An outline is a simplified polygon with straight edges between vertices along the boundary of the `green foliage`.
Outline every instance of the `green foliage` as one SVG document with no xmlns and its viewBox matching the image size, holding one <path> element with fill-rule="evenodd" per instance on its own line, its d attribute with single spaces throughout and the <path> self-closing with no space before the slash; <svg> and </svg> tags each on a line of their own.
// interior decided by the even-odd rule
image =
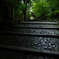
<svg viewBox="0 0 59 59">
<path fill-rule="evenodd" d="M 54 14 L 59 14 L 59 10 L 55 10 L 57 11 L 54 11 Z"/>
<path fill-rule="evenodd" d="M 41 1 L 40 1 L 37 3 L 33 2 L 33 4 L 32 8 L 34 13 L 37 17 L 40 16 L 45 15 L 50 11 L 48 7 L 49 7 L 49 3 Z"/>
<path fill-rule="evenodd" d="M 42 20 L 47 20 L 45 19 L 49 20 L 47 19 L 54 20 L 59 20 L 59 15 L 58 17 L 59 13 L 59 0 L 3 0 L 1 1 L 5 4 L 3 5 L 4 4 L 1 5 L 3 10 L 3 11 L 0 12 L 4 15 L 6 16 L 4 16 L 3 16 L 2 20 L 4 17 L 7 19 L 3 21 L 9 22 L 13 22 L 14 21 L 19 22 L 20 21 L 24 22 L 24 20 L 28 19 L 26 20 L 33 19 L 34 19 L 38 18 Z M 6 9 L 4 9 L 4 8 L 5 8 Z M 4 11 L 5 10 L 5 13 Z M 30 10 L 31 10 L 31 11 L 30 12 Z M 35 17 L 36 17 L 37 18 L 35 18 Z"/>
<path fill-rule="evenodd" d="M 59 0 L 33 0 L 32 3 L 32 12 L 35 16 L 40 18 L 40 17 L 44 19 L 42 20 L 47 19 L 55 20 L 59 19 L 58 14 L 59 16 L 59 6 L 58 8 L 59 4 Z"/>
<path fill-rule="evenodd" d="M 54 11 L 54 15 L 55 19 L 59 19 L 59 10 L 55 10 L 57 11 Z"/>
<path fill-rule="evenodd" d="M 8 0 L 9 2 L 13 2 L 14 0 Z M 7 0 L 6 0 L 7 1 Z"/>
<path fill-rule="evenodd" d="M 35 17 L 30 17 L 31 20 L 35 19 L 33 18 Z"/>
</svg>

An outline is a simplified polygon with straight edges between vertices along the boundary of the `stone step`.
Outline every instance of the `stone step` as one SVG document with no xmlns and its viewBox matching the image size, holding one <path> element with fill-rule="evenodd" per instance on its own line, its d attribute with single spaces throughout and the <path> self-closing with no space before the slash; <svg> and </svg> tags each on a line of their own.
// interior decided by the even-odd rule
<svg viewBox="0 0 59 59">
<path fill-rule="evenodd" d="M 12 35 L 10 34 L 17 35 L 21 35 L 30 36 L 34 36 L 45 37 L 59 37 L 59 35 L 56 34 L 52 35 L 54 34 L 50 35 L 52 34 L 48 35 L 50 34 L 46 35 L 48 34 L 42 34 L 30 33 L 25 33 L 13 32 L 9 31 L 11 32 L 0 32 L 0 34 L 8 34 Z"/>
<path fill-rule="evenodd" d="M 54 55 L 55 57 L 55 55 L 59 56 L 59 52 L 52 51 L 43 49 L 39 50 L 39 49 L 28 48 L 22 47 L 13 46 L 5 45 L 0 45 L 0 48 L 4 49 L 13 50 L 23 51 L 24 53 L 24 51 L 29 52 L 36 53 L 45 54 L 46 56 L 46 54 L 50 55 Z"/>
<path fill-rule="evenodd" d="M 59 56 L 55 55 L 51 55 L 38 53 L 25 51 L 17 50 L 10 49 L 6 49 L 2 48 L 4 49 L 0 49 L 0 59 L 55 59 Z"/>
<path fill-rule="evenodd" d="M 53 25 L 41 24 L 16 24 L 18 25 L 11 26 L 11 28 L 14 27 L 14 28 L 17 27 L 15 28 L 23 27 L 27 27 L 30 28 L 28 27 L 33 28 L 31 27 L 36 28 L 59 28 L 59 25 Z"/>
<path fill-rule="evenodd" d="M 25 35 L 21 35 L 7 34 L 0 34 L 0 44 L 4 45 L 17 46 L 29 48 L 38 49 L 44 49 L 54 51 L 59 51 L 59 36 L 58 38 L 56 37 L 46 37 L 38 36 L 34 36 L 30 35 L 32 36 Z"/>
<path fill-rule="evenodd" d="M 26 24 L 59 24 L 58 22 L 23 22 L 22 25 L 23 23 Z"/>
<path fill-rule="evenodd" d="M 18 28 L 19 29 L 20 28 L 24 28 L 35 29 L 55 29 L 59 30 L 59 27 L 36 27 L 32 26 L 34 27 L 30 26 L 25 26 L 27 27 L 23 26 L 21 27 L 20 25 L 19 27 L 17 26 L 13 27 L 9 27 L 11 28 L 15 28 L 13 29 Z"/>
<path fill-rule="evenodd" d="M 36 28 L 8 28 L 3 31 L 0 31 L 1 33 L 5 32 L 14 33 L 12 32 L 20 34 L 24 33 L 22 34 L 26 34 L 39 35 L 54 35 L 58 36 L 59 34 L 59 30 L 57 29 L 44 29 L 40 28 L 42 29 Z"/>
</svg>

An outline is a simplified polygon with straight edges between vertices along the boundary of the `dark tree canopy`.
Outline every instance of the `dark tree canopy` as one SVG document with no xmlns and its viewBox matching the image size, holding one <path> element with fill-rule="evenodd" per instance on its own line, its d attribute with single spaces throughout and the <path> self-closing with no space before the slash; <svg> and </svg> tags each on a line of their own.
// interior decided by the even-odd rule
<svg viewBox="0 0 59 59">
<path fill-rule="evenodd" d="M 47 21 L 51 20 L 55 21 L 53 20 L 58 21 L 59 21 L 59 16 L 58 18 L 59 12 L 59 0 L 2 0 L 0 3 L 0 8 L 1 6 L 0 13 L 0 21 L 1 19 L 0 23 L 8 24 L 12 24 L 26 21 L 27 20 L 31 20 L 32 16 L 33 18 L 33 20 L 49 20 Z M 33 15 L 34 15 L 34 16 L 33 17 Z"/>
</svg>

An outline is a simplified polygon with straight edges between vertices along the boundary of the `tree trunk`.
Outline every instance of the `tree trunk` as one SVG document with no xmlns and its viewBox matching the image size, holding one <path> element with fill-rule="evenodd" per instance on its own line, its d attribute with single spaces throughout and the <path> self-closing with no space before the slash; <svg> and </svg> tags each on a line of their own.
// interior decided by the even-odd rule
<svg viewBox="0 0 59 59">
<path fill-rule="evenodd" d="M 26 14 L 27 6 L 27 2 L 28 1 L 24 0 L 23 1 L 25 5 L 23 12 L 24 14 L 24 20 L 26 20 Z"/>
</svg>

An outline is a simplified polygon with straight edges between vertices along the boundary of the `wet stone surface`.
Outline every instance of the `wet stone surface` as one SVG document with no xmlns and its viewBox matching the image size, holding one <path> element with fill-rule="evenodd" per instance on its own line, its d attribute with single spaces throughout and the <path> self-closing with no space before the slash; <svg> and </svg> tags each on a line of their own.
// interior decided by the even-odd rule
<svg viewBox="0 0 59 59">
<path fill-rule="evenodd" d="M 13 35 L 5 35 L 7 34 L 3 35 L 1 33 L 0 37 L 1 35 L 0 39 L 1 37 L 0 42 L 0 44 L 13 46 L 17 46 L 30 48 L 39 49 L 43 49 L 41 48 L 54 51 L 59 51 L 59 38 L 45 37 L 38 37 L 34 36 L 36 37 L 32 36 L 27 36 Z"/>
</svg>

